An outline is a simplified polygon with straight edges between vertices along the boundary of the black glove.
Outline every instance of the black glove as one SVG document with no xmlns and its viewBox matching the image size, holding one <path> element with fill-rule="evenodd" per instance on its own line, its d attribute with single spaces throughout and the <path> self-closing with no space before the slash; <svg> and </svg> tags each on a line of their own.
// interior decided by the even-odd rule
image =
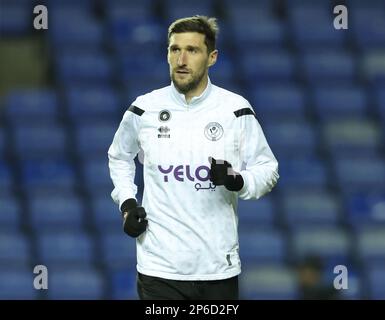
<svg viewBox="0 0 385 320">
<path fill-rule="evenodd" d="M 145 231 L 149 220 L 144 219 L 146 215 L 145 209 L 142 207 L 138 207 L 135 199 L 129 199 L 124 201 L 121 207 L 121 211 L 124 219 L 123 227 L 124 225 L 124 232 L 128 235 L 135 238 L 137 237 Z"/>
<path fill-rule="evenodd" d="M 224 160 L 217 160 L 209 156 L 209 161 L 211 165 L 210 172 L 210 180 L 217 186 L 223 185 L 230 191 L 240 191 L 243 187 L 244 181 L 241 175 L 233 170 L 231 164 Z"/>
</svg>

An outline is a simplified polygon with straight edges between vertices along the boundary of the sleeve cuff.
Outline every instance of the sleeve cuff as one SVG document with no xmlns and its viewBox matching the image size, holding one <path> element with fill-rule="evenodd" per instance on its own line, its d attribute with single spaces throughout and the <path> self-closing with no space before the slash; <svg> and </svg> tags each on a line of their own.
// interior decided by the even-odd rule
<svg viewBox="0 0 385 320">
<path fill-rule="evenodd" d="M 249 187 L 249 175 L 252 174 L 246 171 L 247 170 L 242 170 L 240 173 L 241 177 L 242 175 L 243 181 L 244 183 L 242 188 L 239 192 L 239 197 L 242 198 L 247 198 Z"/>
</svg>

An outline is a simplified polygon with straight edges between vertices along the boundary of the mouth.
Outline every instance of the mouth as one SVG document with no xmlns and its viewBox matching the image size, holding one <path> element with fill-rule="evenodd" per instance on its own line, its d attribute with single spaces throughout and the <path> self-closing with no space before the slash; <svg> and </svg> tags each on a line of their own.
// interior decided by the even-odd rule
<svg viewBox="0 0 385 320">
<path fill-rule="evenodd" d="M 177 70 L 176 73 L 181 74 L 189 74 L 189 71 L 187 70 Z"/>
</svg>

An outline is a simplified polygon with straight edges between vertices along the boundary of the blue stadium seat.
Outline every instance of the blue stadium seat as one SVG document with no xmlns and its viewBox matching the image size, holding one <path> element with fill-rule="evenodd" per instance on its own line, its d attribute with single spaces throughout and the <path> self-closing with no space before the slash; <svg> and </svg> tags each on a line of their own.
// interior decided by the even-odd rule
<svg viewBox="0 0 385 320">
<path fill-rule="evenodd" d="M 68 161 L 64 159 L 62 160 L 45 158 L 43 159 L 36 159 L 26 160 L 21 163 L 22 175 L 22 180 L 23 186 L 27 191 L 36 188 L 45 188 L 50 189 L 54 188 L 64 190 L 64 189 L 71 190 L 76 184 L 75 171 L 73 165 Z"/>
<path fill-rule="evenodd" d="M 377 50 L 367 50 L 367 52 L 363 53 L 360 67 L 362 71 L 363 77 L 366 80 L 371 84 L 385 83 L 385 67 L 383 63 L 385 56 L 384 50 Z"/>
<path fill-rule="evenodd" d="M 103 157 L 95 158 L 91 160 L 83 159 L 82 165 L 82 172 L 84 184 L 88 191 L 89 189 L 92 194 L 92 189 L 97 189 L 101 188 L 113 190 L 113 186 L 112 181 L 109 174 L 108 159 L 107 155 L 105 153 Z"/>
<path fill-rule="evenodd" d="M 369 195 L 364 193 L 362 194 L 349 196 L 345 202 L 347 210 L 347 222 L 353 227 L 358 228 L 364 225 L 370 224 L 373 225 L 385 225 L 385 194 L 375 194 Z"/>
<path fill-rule="evenodd" d="M 42 122 L 53 122 L 57 119 L 59 111 L 59 104 L 57 95 L 54 90 L 22 89 L 24 90 L 13 90 L 6 96 L 5 103 L 5 110 L 4 110 L 7 121 L 11 123 L 31 124 L 31 120 Z"/>
<path fill-rule="evenodd" d="M 17 198 L 13 195 L 9 193 L 0 193 L 0 230 L 16 230 L 20 228 L 21 224 L 21 220 L 22 214 L 21 209 L 21 205 Z"/>
<path fill-rule="evenodd" d="M 252 87 L 250 92 L 252 96 L 251 103 L 257 115 L 266 120 L 273 119 L 294 119 L 296 120 L 303 119 L 305 114 L 305 96 L 303 90 L 299 87 L 292 85 L 268 86 L 270 85 L 259 85 Z"/>
<path fill-rule="evenodd" d="M 92 209 L 93 217 L 95 225 L 99 231 L 107 230 L 111 229 L 116 230 L 123 230 L 122 223 L 122 218 L 117 204 L 115 204 L 110 196 L 109 192 L 103 192 L 105 193 L 96 194 L 92 195 L 90 199 L 90 205 Z"/>
<path fill-rule="evenodd" d="M 159 37 L 159 35 L 165 33 L 165 28 L 157 21 L 151 19 L 145 19 L 143 15 L 133 18 L 135 19 L 123 17 L 115 18 L 109 22 L 110 36 L 111 45 L 120 57 L 127 55 L 141 55 L 144 53 L 151 52 L 155 55 L 165 53 L 166 45 L 163 37 Z M 141 20 L 137 18 L 141 16 Z"/>
<path fill-rule="evenodd" d="M 253 22 L 257 21 L 259 22 L 272 19 L 274 14 L 274 2 L 266 0 L 258 1 L 258 2 L 250 0 L 241 0 L 236 2 L 229 0 L 224 1 L 224 7 L 226 14 L 227 19 L 234 24 L 244 24 L 248 23 L 249 25 Z M 263 25 L 263 22 L 258 24 Z"/>
<path fill-rule="evenodd" d="M 291 248 L 292 252 L 292 256 L 296 261 L 300 261 L 307 256 L 312 255 L 318 256 L 329 264 L 334 263 L 339 264 L 342 262 L 348 261 L 351 255 L 351 248 L 352 244 L 350 236 L 346 231 L 338 227 L 326 226 L 313 226 L 312 228 L 308 227 L 300 227 L 292 230 Z"/>
<path fill-rule="evenodd" d="M 63 12 L 63 10 L 70 11 L 72 10 L 76 12 L 78 11 L 80 12 L 89 11 L 93 9 L 93 5 L 95 4 L 95 0 L 46 0 L 47 2 L 53 10 L 54 11 Z"/>
<path fill-rule="evenodd" d="M 0 10 L 2 13 L 2 17 L 0 20 L 0 30 L 2 35 L 15 36 L 20 36 L 28 34 L 30 31 L 30 22 L 29 18 L 32 11 L 30 11 L 30 4 L 25 1 L 11 1 L 2 1 L 0 5 Z"/>
<path fill-rule="evenodd" d="M 252 83 L 266 81 L 284 82 L 293 79 L 295 71 L 295 66 L 293 58 L 288 51 L 281 50 L 273 50 L 269 51 L 245 51 L 240 58 L 240 67 L 246 83 Z"/>
<path fill-rule="evenodd" d="M 210 80 L 214 83 L 212 84 L 218 85 L 217 83 L 220 81 L 235 82 L 234 79 L 234 75 L 236 71 L 236 68 L 234 63 L 230 56 L 224 53 L 220 53 L 218 57 L 217 61 L 214 66 L 212 66 L 209 70 L 210 76 Z"/>
<path fill-rule="evenodd" d="M 116 118 L 121 107 L 120 99 L 116 91 L 111 86 L 87 86 L 83 87 L 75 86 L 70 86 L 66 91 L 69 114 L 72 122 L 81 122 L 83 123 L 90 120 L 111 118 L 112 119 Z"/>
<path fill-rule="evenodd" d="M 213 16 L 213 7 L 212 0 L 199 1 L 189 2 L 191 3 L 181 0 L 164 0 L 165 15 L 165 19 L 167 24 L 171 23 L 177 19 L 200 14 L 200 15 Z"/>
<path fill-rule="evenodd" d="M 355 61 L 351 53 L 350 52 L 329 50 L 320 50 L 314 51 L 308 51 L 303 54 L 302 65 L 302 72 L 305 80 L 310 83 L 315 84 L 345 83 L 349 84 L 354 82 L 356 76 Z"/>
<path fill-rule="evenodd" d="M 11 167 L 7 162 L 0 160 L 0 190 L 8 190 L 13 187 L 14 182 L 13 181 L 13 176 Z"/>
<path fill-rule="evenodd" d="M 378 264 L 372 265 L 367 268 L 367 272 L 369 295 L 369 299 L 378 300 L 384 300 L 385 298 L 385 263 L 380 263 L 382 264 Z"/>
<path fill-rule="evenodd" d="M 305 157 L 296 158 L 288 159 L 284 162 L 280 164 L 280 178 L 279 187 L 285 189 L 289 190 L 293 188 L 312 188 L 316 190 L 323 189 L 327 186 L 329 173 L 328 172 L 328 168 L 324 162 L 317 158 L 313 159 L 309 159 Z"/>
<path fill-rule="evenodd" d="M 102 22 L 95 19 L 87 12 L 81 11 L 74 15 L 72 11 L 67 11 L 63 10 L 58 12 L 54 16 L 48 30 L 49 40 L 55 50 L 59 51 L 63 49 L 74 48 L 84 48 L 88 50 L 101 50 L 104 40 L 104 32 Z"/>
<path fill-rule="evenodd" d="M 352 194 L 360 192 L 370 193 L 385 189 L 385 167 L 383 158 L 371 157 L 366 158 L 358 157 L 354 158 L 350 157 L 336 159 L 336 184 L 344 194 Z"/>
<path fill-rule="evenodd" d="M 357 252 L 359 257 L 361 261 L 364 261 L 369 264 L 377 262 L 385 263 L 385 226 L 375 225 L 370 226 L 363 226 L 356 230 L 357 244 Z"/>
<path fill-rule="evenodd" d="M 111 271 L 112 273 L 111 279 L 112 291 L 111 298 L 115 300 L 137 300 L 138 296 L 136 288 L 136 272 L 135 268 L 122 268 L 121 270 Z"/>
<path fill-rule="evenodd" d="M 365 154 L 369 155 L 378 153 L 382 140 L 380 128 L 378 126 L 374 121 L 363 119 L 342 119 L 340 120 L 332 120 L 326 123 L 323 128 L 323 134 L 326 145 L 331 153 L 336 156 L 346 156 L 346 157 L 358 154 Z"/>
<path fill-rule="evenodd" d="M 160 58 L 159 54 L 149 53 L 143 53 L 140 55 L 130 55 L 126 54 L 125 56 L 121 58 L 121 61 L 119 65 L 120 71 L 119 75 L 121 80 L 125 84 L 130 81 L 134 82 L 138 80 L 141 81 L 148 80 L 148 78 L 154 78 L 153 82 L 154 81 L 158 81 L 160 83 L 164 83 L 166 80 L 167 86 L 169 83 L 169 67 L 166 60 L 162 55 Z M 149 90 L 148 85 L 141 88 L 146 88 L 145 91 L 148 92 Z M 157 88 L 161 87 L 158 84 L 156 87 Z"/>
<path fill-rule="evenodd" d="M 170 76 L 169 78 L 169 73 L 161 73 L 163 74 L 158 74 L 153 77 L 144 79 L 141 78 L 137 79 L 133 78 L 124 80 L 125 90 L 126 94 L 123 105 L 125 112 L 132 102 L 139 96 L 157 89 L 170 85 L 171 81 Z"/>
<path fill-rule="evenodd" d="M 47 230 L 45 231 L 41 230 L 37 236 L 38 254 L 39 252 L 40 261 L 49 268 L 50 266 L 69 265 L 88 266 L 94 263 L 94 246 L 95 244 L 90 236 L 86 232 L 78 230 L 67 231 L 55 230 Z"/>
<path fill-rule="evenodd" d="M 13 128 L 14 143 L 13 146 L 15 151 L 19 158 L 43 157 L 49 155 L 61 156 L 67 154 L 67 134 L 65 128 L 59 125 L 50 125 L 33 124 L 31 125 L 19 125 Z"/>
<path fill-rule="evenodd" d="M 220 77 L 216 72 L 212 72 L 212 74 L 210 74 L 210 81 L 215 85 L 235 93 L 241 95 L 246 96 L 248 91 L 241 85 L 239 81 L 233 78 L 234 79 L 228 79 L 225 77 Z"/>
<path fill-rule="evenodd" d="M 127 268 L 136 266 L 136 240 L 131 238 L 125 234 L 122 227 L 118 230 L 102 231 L 100 235 L 101 246 L 103 263 L 105 267 L 109 270 L 114 270 L 123 268 Z"/>
<path fill-rule="evenodd" d="M 376 106 L 378 114 L 379 114 L 382 120 L 382 122 L 385 126 L 385 86 L 380 86 L 378 87 L 377 87 L 374 93 L 375 101 Z"/>
<path fill-rule="evenodd" d="M 257 50 L 261 48 L 276 48 L 278 49 L 284 46 L 285 42 L 286 32 L 285 25 L 280 21 L 273 18 L 267 18 L 264 13 L 260 12 L 258 14 L 263 16 L 257 24 L 255 22 L 259 15 L 255 15 L 252 21 L 247 19 L 247 15 L 242 17 L 242 20 L 236 20 L 240 17 L 231 17 L 233 30 L 232 29 L 233 37 L 233 41 L 238 50 L 242 51 L 246 47 L 251 50 Z M 245 9 L 244 14 L 251 14 L 251 10 Z"/>
<path fill-rule="evenodd" d="M 295 191 L 297 192 L 288 192 L 284 194 L 282 199 L 283 217 L 287 225 L 292 228 L 300 225 L 305 226 L 311 225 L 316 226 L 322 225 L 329 226 L 327 225 L 336 226 L 342 217 L 340 211 L 341 209 L 338 201 L 338 197 L 328 192 L 324 192 L 307 190 L 301 192 Z"/>
<path fill-rule="evenodd" d="M 271 262 L 282 263 L 286 258 L 286 242 L 284 236 L 280 233 L 278 229 L 270 228 L 265 228 L 258 226 L 257 228 L 246 230 L 241 230 L 239 236 L 240 254 L 241 260 L 248 264 L 253 263 L 260 263 Z"/>
<path fill-rule="evenodd" d="M 327 86 L 323 86 L 321 87 L 315 87 L 313 95 L 313 101 L 318 117 L 323 120 L 342 119 L 349 115 L 349 117 L 360 118 L 364 117 L 367 113 L 368 103 L 368 99 L 365 92 L 362 87 L 354 86 L 345 87 Z"/>
<path fill-rule="evenodd" d="M 270 147 L 278 159 L 294 157 L 302 157 L 315 155 L 317 151 L 318 137 L 313 127 L 309 123 L 299 120 L 286 121 L 285 119 L 279 120 L 278 119 L 273 122 L 268 122 L 263 127 L 266 136 Z"/>
<path fill-rule="evenodd" d="M 238 209 L 239 225 L 240 229 L 257 228 L 263 226 L 272 226 L 275 222 L 276 216 L 274 203 L 272 198 L 268 196 L 264 196 L 263 198 L 256 200 L 238 200 Z"/>
<path fill-rule="evenodd" d="M 116 0 L 112 0 L 104 3 L 103 2 L 105 10 L 107 19 L 109 22 L 134 21 L 142 20 L 150 22 L 153 18 L 153 10 L 154 0 L 134 0 L 128 1 Z"/>
<path fill-rule="evenodd" d="M 293 41 L 297 48 L 303 49 L 312 47 L 323 48 L 324 46 L 331 47 L 342 47 L 346 41 L 346 34 L 343 32 L 336 32 L 330 17 L 330 8 L 326 6 L 322 7 L 315 5 L 310 7 L 301 5 L 300 7 L 294 7 L 289 10 L 289 22 L 293 32 Z"/>
<path fill-rule="evenodd" d="M 375 48 L 384 48 L 385 38 L 385 10 L 382 2 L 382 8 L 374 7 L 376 6 L 371 7 L 372 1 L 367 3 L 366 3 L 364 7 L 352 9 L 351 11 L 351 19 L 350 23 L 351 29 L 355 43 L 359 49 L 364 50 Z"/>
<path fill-rule="evenodd" d="M 94 267 L 72 268 L 57 268 L 49 269 L 49 290 L 47 290 L 47 295 L 48 299 L 59 300 L 96 300 L 105 298 L 106 283 L 102 273 Z"/>
<path fill-rule="evenodd" d="M 298 299 L 299 293 L 296 275 L 294 271 L 283 265 L 278 264 L 268 265 L 249 267 L 243 271 L 240 277 L 240 295 L 241 299 L 264 300 L 279 300 Z"/>
<path fill-rule="evenodd" d="M 7 152 L 7 136 L 6 132 L 3 127 L 0 127 L 0 155 L 5 155 Z"/>
<path fill-rule="evenodd" d="M 4 231 L 0 235 L 0 265 L 4 267 L 23 266 L 27 266 L 30 261 L 31 257 L 31 252 L 30 241 L 26 235 L 18 231 L 12 230 Z"/>
<path fill-rule="evenodd" d="M 34 276 L 35 276 L 30 268 L 15 267 L 9 268 L 0 265 L 0 300 L 33 300 L 38 298 L 39 291 L 33 287 Z"/>
<path fill-rule="evenodd" d="M 80 125 L 77 125 L 75 129 L 75 135 L 77 147 L 77 151 L 81 158 L 87 158 L 91 155 L 98 155 L 100 156 L 105 155 L 107 158 L 107 153 L 108 149 L 112 142 L 115 133 L 118 128 L 118 122 L 113 124 L 106 122 L 99 121 L 99 122 Z"/>
<path fill-rule="evenodd" d="M 112 80 L 114 71 L 112 61 L 108 56 L 100 52 L 89 52 L 65 51 L 57 55 L 56 64 L 55 64 L 57 80 L 61 85 L 88 84 L 99 84 L 108 83 Z"/>
<path fill-rule="evenodd" d="M 31 219 L 31 226 L 36 230 L 50 229 L 51 230 L 68 230 L 81 229 L 85 218 L 85 213 L 82 201 L 79 197 L 72 194 L 60 193 L 42 193 L 30 197 L 28 203 Z"/>
<path fill-rule="evenodd" d="M 313 8 L 317 10 L 323 10 L 329 7 L 331 3 L 331 0 L 315 0 L 310 3 L 306 0 L 286 0 L 285 3 L 286 9 L 288 10 L 291 8 Z"/>
</svg>

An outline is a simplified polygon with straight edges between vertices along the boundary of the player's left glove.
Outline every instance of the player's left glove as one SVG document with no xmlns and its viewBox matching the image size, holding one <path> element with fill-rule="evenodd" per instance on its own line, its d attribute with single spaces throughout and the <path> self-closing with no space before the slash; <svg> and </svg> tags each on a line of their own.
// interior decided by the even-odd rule
<svg viewBox="0 0 385 320">
<path fill-rule="evenodd" d="M 243 187 L 244 181 L 241 175 L 237 172 L 233 170 L 232 165 L 228 162 L 224 160 L 217 160 L 209 156 L 209 161 L 211 165 L 210 172 L 210 180 L 217 186 L 223 185 L 230 191 L 240 191 Z"/>
</svg>

